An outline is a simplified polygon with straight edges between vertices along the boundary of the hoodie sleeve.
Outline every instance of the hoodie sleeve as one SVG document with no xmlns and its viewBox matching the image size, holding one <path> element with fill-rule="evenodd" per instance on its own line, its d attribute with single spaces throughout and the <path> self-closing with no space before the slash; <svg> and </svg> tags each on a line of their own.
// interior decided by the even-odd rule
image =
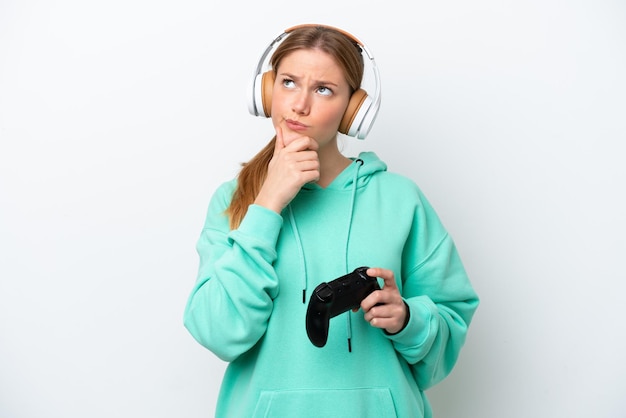
<svg viewBox="0 0 626 418">
<path fill-rule="evenodd" d="M 435 212 L 420 192 L 420 200 L 403 255 L 402 294 L 410 310 L 410 318 L 408 324 L 400 333 L 389 336 L 397 350 L 411 366 L 413 373 L 420 388 L 426 390 L 443 380 L 452 370 L 458 358 L 461 349 L 465 342 L 468 328 L 479 303 L 478 297 L 471 285 L 453 241 L 444 229 Z"/>
<path fill-rule="evenodd" d="M 273 307 L 273 301 L 278 293 L 278 282 L 273 266 L 276 256 L 276 244 L 283 220 L 281 216 L 272 211 L 257 205 L 251 205 L 239 228 L 235 230 L 230 230 L 225 212 L 232 195 L 232 187 L 221 186 L 211 200 L 204 226 L 196 247 L 200 259 L 197 279 L 186 305 L 184 315 L 184 325 L 199 343 L 213 352 L 222 360 L 232 361 L 255 345 L 265 332 Z"/>
</svg>

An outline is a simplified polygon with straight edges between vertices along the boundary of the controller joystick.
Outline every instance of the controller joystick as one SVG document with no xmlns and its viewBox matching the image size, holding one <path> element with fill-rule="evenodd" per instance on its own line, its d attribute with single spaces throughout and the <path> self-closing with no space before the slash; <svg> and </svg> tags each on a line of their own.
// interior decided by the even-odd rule
<svg viewBox="0 0 626 418">
<path fill-rule="evenodd" d="M 309 301 L 306 316 L 306 331 L 311 342 L 318 347 L 323 347 L 327 342 L 330 319 L 349 310 L 358 308 L 362 300 L 375 290 L 381 290 L 376 278 L 366 274 L 368 267 L 359 267 L 352 272 L 329 282 L 324 282 L 316 287 Z"/>
</svg>

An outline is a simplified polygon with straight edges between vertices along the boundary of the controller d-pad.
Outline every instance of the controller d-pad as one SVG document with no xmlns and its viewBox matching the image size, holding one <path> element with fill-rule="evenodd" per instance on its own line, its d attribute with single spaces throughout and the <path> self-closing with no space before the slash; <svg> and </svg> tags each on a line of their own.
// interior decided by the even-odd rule
<svg viewBox="0 0 626 418">
<path fill-rule="evenodd" d="M 333 296 L 333 292 L 330 286 L 329 285 L 325 285 L 325 286 L 320 287 L 316 293 L 315 293 L 318 298 L 323 302 L 329 301 Z"/>
</svg>

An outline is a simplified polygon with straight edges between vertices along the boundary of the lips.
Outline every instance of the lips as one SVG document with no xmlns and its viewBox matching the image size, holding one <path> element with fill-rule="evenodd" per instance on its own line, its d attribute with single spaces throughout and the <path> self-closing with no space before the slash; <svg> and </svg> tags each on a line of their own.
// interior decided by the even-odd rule
<svg viewBox="0 0 626 418">
<path fill-rule="evenodd" d="M 308 126 L 297 121 L 289 119 L 286 119 L 285 122 L 287 126 L 290 130 L 297 131 L 303 131 L 309 128 L 308 127 Z"/>
</svg>

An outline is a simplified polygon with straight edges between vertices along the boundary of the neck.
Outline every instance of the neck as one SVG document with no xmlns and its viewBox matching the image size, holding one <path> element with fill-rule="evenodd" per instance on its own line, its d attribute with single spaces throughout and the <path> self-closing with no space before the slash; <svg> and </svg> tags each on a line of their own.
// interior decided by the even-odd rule
<svg viewBox="0 0 626 418">
<path fill-rule="evenodd" d="M 324 187 L 328 186 L 352 161 L 340 152 L 335 140 L 333 144 L 328 144 L 324 148 L 318 150 L 318 155 L 320 162 L 320 178 L 317 183 L 319 186 Z"/>
</svg>

